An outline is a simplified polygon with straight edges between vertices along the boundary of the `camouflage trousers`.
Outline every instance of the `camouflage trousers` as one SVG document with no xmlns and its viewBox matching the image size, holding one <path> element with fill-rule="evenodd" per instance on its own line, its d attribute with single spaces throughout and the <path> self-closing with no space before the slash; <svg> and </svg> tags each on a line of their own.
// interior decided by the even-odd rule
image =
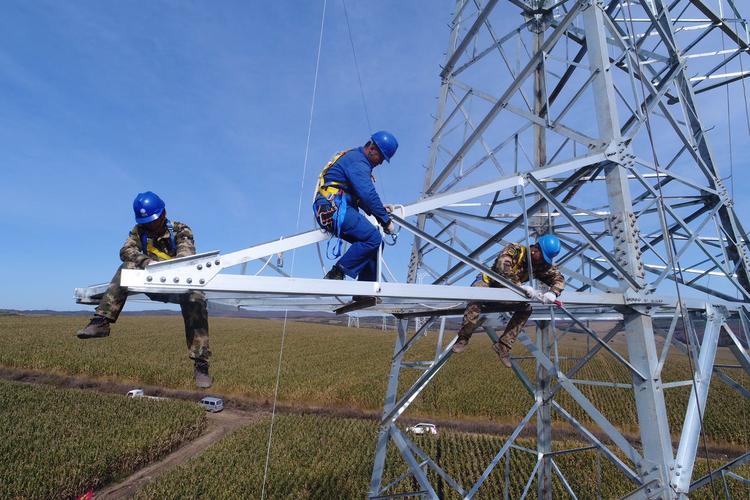
<svg viewBox="0 0 750 500">
<path fill-rule="evenodd" d="M 532 308 L 530 304 L 524 303 L 516 310 L 507 324 L 500 340 L 510 348 L 516 340 L 521 330 L 525 325 L 532 312 Z M 457 335 L 468 340 L 476 328 L 480 326 L 484 321 L 482 313 L 483 302 L 469 302 L 465 310 L 462 323 Z M 472 283 L 472 287 L 490 287 L 480 276 Z"/>
<path fill-rule="evenodd" d="M 188 294 L 146 294 L 151 300 L 179 304 L 181 309 L 185 327 L 185 334 L 189 359 L 207 361 L 211 354 L 209 347 L 209 336 L 207 307 L 205 296 L 200 292 L 192 292 Z M 130 263 L 123 263 L 117 271 L 111 281 L 94 314 L 108 318 L 112 323 L 116 322 L 126 302 L 128 295 L 128 288 L 120 286 L 121 269 L 137 269 L 137 265 Z"/>
</svg>

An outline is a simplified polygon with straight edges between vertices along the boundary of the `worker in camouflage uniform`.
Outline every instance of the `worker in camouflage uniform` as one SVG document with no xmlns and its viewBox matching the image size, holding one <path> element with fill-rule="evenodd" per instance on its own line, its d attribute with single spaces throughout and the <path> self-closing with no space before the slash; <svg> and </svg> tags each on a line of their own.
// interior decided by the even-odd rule
<svg viewBox="0 0 750 500">
<path fill-rule="evenodd" d="M 77 332 L 78 338 L 85 339 L 109 336 L 110 324 L 115 323 L 125 304 L 128 294 L 127 288 L 120 286 L 121 269 L 143 269 L 151 263 L 196 254 L 192 230 L 185 224 L 167 219 L 164 201 L 152 192 L 139 193 L 133 204 L 137 224 L 130 232 L 120 251 L 120 257 L 123 263 L 115 274 L 88 325 Z M 207 306 L 205 298 L 201 292 L 194 291 L 188 294 L 147 294 L 151 299 L 167 302 L 176 302 L 180 304 L 185 326 L 185 332 L 189 357 L 195 362 L 195 382 L 198 387 L 205 388 L 210 387 L 212 382 L 209 372 L 208 360 L 210 356 Z"/>
<path fill-rule="evenodd" d="M 522 286 L 528 298 L 537 300 L 545 304 L 551 304 L 556 302 L 564 287 L 564 278 L 553 263 L 560 250 L 560 241 L 558 237 L 550 234 L 539 237 L 538 242 L 527 247 L 517 244 L 507 245 L 494 262 L 492 269 L 512 282 Z M 510 354 L 513 344 L 532 312 L 530 303 L 523 303 L 514 313 L 499 340 L 493 345 L 493 349 L 498 355 L 503 365 L 511 368 Z M 458 333 L 458 338 L 453 347 L 453 352 L 460 353 L 464 351 L 474 330 L 482 323 L 482 302 L 470 302 L 465 309 L 462 325 Z M 534 278 L 550 287 L 548 292 L 541 292 L 528 285 L 521 285 L 528 281 L 529 270 L 528 259 L 530 254 Z M 480 287 L 502 287 L 503 285 L 481 273 L 471 286 Z"/>
</svg>

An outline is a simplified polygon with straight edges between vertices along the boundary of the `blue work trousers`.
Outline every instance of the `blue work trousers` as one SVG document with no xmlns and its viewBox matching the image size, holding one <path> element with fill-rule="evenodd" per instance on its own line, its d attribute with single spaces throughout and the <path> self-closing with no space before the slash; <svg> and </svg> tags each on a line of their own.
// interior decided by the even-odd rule
<svg viewBox="0 0 750 500">
<path fill-rule="evenodd" d="M 368 221 L 356 208 L 349 206 L 345 212 L 343 222 L 340 229 L 341 238 L 351 244 L 348 250 L 339 260 L 337 264 L 347 276 L 363 281 L 377 281 L 377 260 L 378 250 L 382 242 L 380 231 Z M 330 202 L 319 196 L 315 203 L 316 211 L 319 205 L 326 207 L 330 206 Z M 320 226 L 336 235 L 337 231 L 334 221 L 333 227 Z M 337 213 L 332 217 L 336 221 Z"/>
<path fill-rule="evenodd" d="M 340 233 L 341 238 L 351 244 L 348 250 L 339 260 L 337 264 L 347 276 L 363 281 L 377 281 L 377 264 L 378 250 L 382 242 L 380 231 L 368 221 L 359 211 L 350 208 L 346 211 Z"/>
</svg>

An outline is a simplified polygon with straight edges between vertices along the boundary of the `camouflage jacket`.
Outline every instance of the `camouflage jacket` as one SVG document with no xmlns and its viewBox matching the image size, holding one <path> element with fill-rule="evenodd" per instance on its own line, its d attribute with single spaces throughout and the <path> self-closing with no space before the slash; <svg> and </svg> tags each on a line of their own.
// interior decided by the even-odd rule
<svg viewBox="0 0 750 500">
<path fill-rule="evenodd" d="M 509 244 L 504 248 L 495 261 L 492 267 L 494 271 L 517 284 L 521 284 L 528 281 L 528 264 L 527 260 L 529 253 L 528 249 L 521 245 L 517 244 Z M 544 283 L 549 286 L 552 292 L 559 296 L 564 288 L 564 278 L 555 265 L 533 266 L 534 278 Z M 490 278 L 484 277 L 492 287 L 501 287 L 503 286 Z"/>
<path fill-rule="evenodd" d="M 141 236 L 144 231 L 138 224 L 131 230 L 120 251 L 120 257 L 123 262 L 130 262 L 135 264 L 140 268 L 144 268 L 149 260 L 154 261 L 168 260 L 166 256 L 170 258 L 187 256 L 196 254 L 193 234 L 190 228 L 184 223 L 172 221 L 176 248 L 172 249 L 169 231 L 165 228 L 164 233 L 155 239 L 148 238 L 147 243 L 151 248 L 147 253 L 143 252 Z"/>
</svg>

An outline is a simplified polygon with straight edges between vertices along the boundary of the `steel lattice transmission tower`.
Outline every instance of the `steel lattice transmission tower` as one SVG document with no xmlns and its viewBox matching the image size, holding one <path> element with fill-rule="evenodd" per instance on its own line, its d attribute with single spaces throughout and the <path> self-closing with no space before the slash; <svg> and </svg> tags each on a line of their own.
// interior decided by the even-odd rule
<svg viewBox="0 0 750 500">
<path fill-rule="evenodd" d="M 318 228 L 232 252 L 209 252 L 121 271 L 121 284 L 133 294 L 204 292 L 213 307 L 308 310 L 345 312 L 363 309 L 396 317 L 397 331 L 368 495 L 371 499 L 415 495 L 432 499 L 447 487 L 466 499 L 483 495 L 503 466 L 507 496 L 511 451 L 532 454 L 534 465 L 525 483 L 524 496 L 535 486 L 538 498 L 551 498 L 554 487 L 577 497 L 569 474 L 558 465 L 559 455 L 595 452 L 632 483 L 632 498 L 679 498 L 714 479 L 737 476 L 737 467 L 750 462 L 750 450 L 721 465 L 714 460 L 711 474 L 697 479 L 694 470 L 710 386 L 725 383 L 746 406 L 750 394 L 716 358 L 720 339 L 737 362 L 729 368 L 750 376 L 750 336 L 747 238 L 708 142 L 699 100 L 719 88 L 749 75 L 747 24 L 733 0 L 591 0 L 457 0 L 453 18 L 421 199 L 395 209 L 394 222 L 415 236 L 406 284 L 389 275 L 381 254 L 376 282 L 292 277 L 270 262 L 270 257 L 325 241 L 330 236 Z M 564 243 L 558 264 L 566 277 L 565 308 L 535 304 L 528 334 L 522 331 L 514 355 L 529 353 L 526 359 L 513 359 L 513 370 L 530 396 L 531 405 L 477 478 L 455 477 L 404 432 L 398 420 L 451 359 L 454 339 L 446 342 L 446 316 L 460 316 L 468 301 L 484 303 L 488 318 L 481 328 L 495 341 L 505 313 L 530 301 L 519 288 L 488 268 L 506 242 L 528 242 L 545 232 L 555 232 Z M 593 391 L 626 391 L 638 437 L 627 437 L 612 421 L 611 409 L 596 407 Z M 561 356 L 557 342 L 571 332 L 583 333 L 591 343 L 584 355 Z M 691 391 L 675 422 L 666 411 L 665 394 L 681 387 Z M 570 449 L 554 439 L 557 422 L 563 422 L 589 445 Z M 79 303 L 96 304 L 108 287 L 104 284 L 75 290 Z M 468 287 L 477 271 L 505 284 L 507 288 Z M 535 420 L 535 449 L 519 445 L 515 440 Z M 671 370 L 682 379 L 665 381 L 663 375 L 677 357 L 689 361 L 689 369 Z M 434 341 L 434 356 L 420 361 L 415 346 Z M 592 359 L 606 361 L 608 373 L 591 373 Z M 251 260 L 260 266 L 256 274 L 244 274 Z M 617 350 L 609 344 L 615 338 L 625 338 Z M 241 265 L 241 274 L 222 272 Z M 370 300 L 350 301 L 351 296 L 369 296 Z M 401 376 L 416 369 L 416 380 Z M 410 319 L 418 326 L 409 337 Z"/>
<path fill-rule="evenodd" d="M 707 140 L 697 96 L 748 76 L 747 24 L 732 0 L 628 0 L 489 0 L 485 2 L 458 0 L 453 16 L 422 194 L 426 200 L 502 177 L 516 176 L 516 186 L 418 215 L 407 281 L 414 283 L 418 273 L 430 275 L 435 284 L 457 284 L 476 274 L 476 267 L 436 249 L 441 241 L 469 258 L 489 266 L 505 243 L 534 241 L 534 236 L 552 231 L 564 241 L 561 268 L 571 290 L 626 294 L 626 306 L 616 308 L 619 323 L 565 375 L 553 354 L 554 318 L 538 316 L 536 344 L 528 337 L 522 339 L 536 359 L 535 381 L 531 381 L 516 364 L 516 370 L 536 402 L 523 424 L 536 414 L 538 463 L 535 469 L 538 498 L 551 498 L 553 476 L 569 487 L 552 460 L 552 412 L 557 412 L 599 448 L 633 481 L 636 497 L 673 498 L 689 493 L 703 413 L 712 371 L 731 385 L 735 382 L 713 365 L 720 332 L 731 337 L 730 347 L 746 372 L 750 365 L 742 340 L 727 326 L 728 317 L 739 318 L 747 341 L 746 303 L 750 300 L 747 239 Z M 631 446 L 569 379 L 620 330 L 625 334 L 628 355 L 619 359 L 630 371 L 640 433 L 639 447 Z M 661 375 L 675 330 L 687 332 L 678 345 L 694 358 L 693 390 L 676 453 L 672 446 Z M 612 452 L 555 400 L 561 388 L 571 395 L 620 452 Z M 613 319 L 612 315 L 593 310 L 560 317 L 585 330 L 584 319 Z M 471 497 L 507 449 L 500 452 L 483 477 L 470 490 L 448 480 L 462 495 Z M 414 450 L 413 460 L 443 476 L 447 474 Z M 370 496 L 382 494 L 377 461 Z M 660 353 L 654 334 L 666 335 L 666 345 Z M 695 296 L 705 298 L 705 304 L 694 308 L 687 305 Z M 545 172 L 558 164 L 567 167 L 557 175 Z M 404 395 L 411 397 L 420 391 L 420 380 Z M 419 484 L 428 497 L 435 492 L 421 479 Z M 497 325 L 485 324 L 485 330 L 494 338 Z M 726 303 L 742 303 L 736 312 L 727 310 Z M 665 294 L 677 298 L 670 308 Z M 395 361 L 392 378 L 402 369 Z M 391 436 L 399 450 L 406 445 Z M 741 398 L 749 391 L 736 387 Z"/>
</svg>

